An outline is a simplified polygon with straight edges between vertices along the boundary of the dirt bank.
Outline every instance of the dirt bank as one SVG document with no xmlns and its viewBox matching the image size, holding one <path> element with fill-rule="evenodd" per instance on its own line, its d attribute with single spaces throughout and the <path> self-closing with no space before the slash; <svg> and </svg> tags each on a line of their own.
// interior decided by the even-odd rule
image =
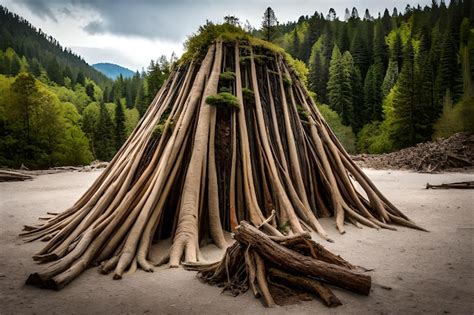
<svg viewBox="0 0 474 315">
<path fill-rule="evenodd" d="M 344 305 L 334 309 L 328 309 L 318 301 L 305 302 L 298 305 L 266 309 L 250 294 L 235 298 L 219 294 L 221 289 L 201 284 L 192 272 L 164 267 L 154 273 L 138 272 L 119 281 L 112 280 L 110 276 L 99 275 L 95 269 L 90 269 L 62 291 L 58 292 L 42 290 L 22 285 L 28 274 L 39 267 L 30 258 L 44 244 L 39 242 L 24 244 L 17 236 L 23 224 L 35 223 L 37 217 L 49 211 L 62 211 L 72 204 L 87 188 L 100 173 L 96 171 L 86 173 L 70 172 L 37 176 L 33 181 L 9 183 L 0 183 L 0 314 L 67 313 L 92 314 L 112 313 L 116 314 L 167 313 L 237 313 L 241 314 L 262 313 L 334 313 L 338 312 L 357 313 L 445 313 L 464 314 L 471 313 L 474 307 L 474 218 L 472 190 L 424 190 L 425 183 L 437 184 L 448 182 L 474 180 L 474 174 L 451 173 L 439 174 L 421 174 L 404 171 L 384 171 L 366 170 L 367 174 L 388 197 L 415 221 L 432 231 L 427 233 L 401 228 L 396 232 L 384 230 L 378 231 L 366 228 L 360 230 L 348 225 L 346 235 L 339 236 L 331 220 L 321 222 L 336 242 L 323 244 L 355 264 L 375 269 L 372 273 L 374 285 L 370 296 L 363 297 L 335 289 Z M 219 253 L 212 245 L 205 248 L 205 255 L 216 257 Z M 379 285 L 388 286 L 391 290 L 384 289 Z"/>
</svg>

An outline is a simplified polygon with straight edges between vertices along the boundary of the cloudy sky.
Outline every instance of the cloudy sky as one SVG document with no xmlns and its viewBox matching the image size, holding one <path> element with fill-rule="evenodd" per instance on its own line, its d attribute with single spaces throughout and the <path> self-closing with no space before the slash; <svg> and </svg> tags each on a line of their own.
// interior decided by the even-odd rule
<svg viewBox="0 0 474 315">
<path fill-rule="evenodd" d="M 288 0 L 263 1 L 259 0 L 173 0 L 169 1 L 157 0 L 11 0 L 0 0 L 0 4 L 30 21 L 33 25 L 56 38 L 64 46 L 68 47 L 85 58 L 88 63 L 107 62 L 116 63 L 134 70 L 146 67 L 151 59 L 155 59 L 162 55 L 170 56 L 173 51 L 179 56 L 183 50 L 183 41 L 208 19 L 217 22 L 222 21 L 223 16 L 234 15 L 244 22 L 248 20 L 251 25 L 258 28 L 265 8 L 271 6 L 280 22 L 293 21 L 302 15 L 311 15 L 316 11 L 326 14 L 331 7 L 335 8 L 339 17 L 343 18 L 345 8 L 357 7 L 361 16 L 367 7 L 374 17 L 388 6 L 390 13 L 395 6 L 402 13 L 407 3 L 413 6 L 419 4 L 423 6 L 429 4 L 431 0 Z"/>
</svg>

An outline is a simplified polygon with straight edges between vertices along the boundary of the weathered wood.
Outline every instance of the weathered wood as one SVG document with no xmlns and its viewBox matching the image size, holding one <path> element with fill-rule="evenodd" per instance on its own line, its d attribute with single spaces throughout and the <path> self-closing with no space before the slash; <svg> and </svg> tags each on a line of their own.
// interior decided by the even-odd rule
<svg viewBox="0 0 474 315">
<path fill-rule="evenodd" d="M 29 175 L 23 173 L 12 171 L 4 170 L 0 170 L 0 182 L 15 181 L 20 181 L 29 180 L 33 179 L 33 177 Z"/>
<path fill-rule="evenodd" d="M 290 274 L 279 269 L 274 268 L 270 268 L 269 272 L 269 276 L 276 281 L 281 282 L 292 287 L 297 288 L 316 295 L 322 299 L 325 304 L 329 307 L 335 307 L 343 304 L 341 302 L 337 297 L 329 288 L 325 286 L 317 280 L 306 277 L 295 275 Z"/>
<path fill-rule="evenodd" d="M 235 229 L 235 239 L 239 242 L 243 244 L 249 245 L 264 258 L 280 268 L 291 273 L 296 273 L 313 276 L 329 284 L 337 286 L 360 294 L 369 295 L 371 284 L 371 278 L 369 276 L 352 271 L 346 268 L 335 265 L 300 254 L 274 242 L 265 234 L 245 221 L 244 221 Z"/>
<path fill-rule="evenodd" d="M 426 189 L 474 189 L 474 181 L 468 181 L 464 182 L 445 183 L 438 185 L 434 185 L 427 183 L 426 185 Z"/>
</svg>

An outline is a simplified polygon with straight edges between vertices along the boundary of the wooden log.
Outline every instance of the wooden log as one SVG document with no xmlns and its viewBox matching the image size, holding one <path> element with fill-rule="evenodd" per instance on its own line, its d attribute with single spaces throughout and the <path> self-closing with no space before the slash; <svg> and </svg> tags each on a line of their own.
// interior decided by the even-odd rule
<svg viewBox="0 0 474 315">
<path fill-rule="evenodd" d="M 371 284 L 371 277 L 354 271 L 300 254 L 274 242 L 264 233 L 259 230 L 248 223 L 244 221 L 235 229 L 235 239 L 240 243 L 249 245 L 265 259 L 280 268 L 293 274 L 309 275 L 329 284 L 343 288 L 360 294 L 369 295 Z"/>
<path fill-rule="evenodd" d="M 13 181 L 20 181 L 29 180 L 33 179 L 33 177 L 29 175 L 23 173 L 12 171 L 4 170 L 0 170 L 0 182 Z"/>
<path fill-rule="evenodd" d="M 445 183 L 438 185 L 434 185 L 427 183 L 426 185 L 426 189 L 474 189 L 474 181 L 468 181 L 464 182 Z"/>
<path fill-rule="evenodd" d="M 318 281 L 314 279 L 290 274 L 279 269 L 274 268 L 270 268 L 269 272 L 269 276 L 273 279 L 278 282 L 282 282 L 286 285 L 314 294 L 321 298 L 325 304 L 329 307 L 335 307 L 343 304 L 341 302 L 337 297 L 330 289 Z"/>
</svg>

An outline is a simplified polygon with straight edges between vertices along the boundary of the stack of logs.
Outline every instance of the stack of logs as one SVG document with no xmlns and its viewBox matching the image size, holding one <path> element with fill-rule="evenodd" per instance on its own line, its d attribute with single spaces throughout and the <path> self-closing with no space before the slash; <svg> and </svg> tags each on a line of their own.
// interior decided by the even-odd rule
<svg viewBox="0 0 474 315">
<path fill-rule="evenodd" d="M 232 246 L 228 248 L 222 260 L 216 263 L 207 265 L 197 264 L 185 264 L 186 269 L 199 271 L 198 276 L 203 282 L 221 287 L 235 296 L 245 292 L 250 289 L 257 298 L 262 297 L 264 305 L 268 307 L 287 304 L 308 298 L 308 293 L 319 297 L 329 307 L 341 305 L 340 301 L 327 285 L 339 287 L 363 295 L 368 295 L 371 287 L 371 277 L 356 271 L 356 267 L 312 240 L 309 233 L 303 233 L 280 237 L 270 236 L 243 220 L 235 231 L 234 237 L 236 241 Z"/>
</svg>

